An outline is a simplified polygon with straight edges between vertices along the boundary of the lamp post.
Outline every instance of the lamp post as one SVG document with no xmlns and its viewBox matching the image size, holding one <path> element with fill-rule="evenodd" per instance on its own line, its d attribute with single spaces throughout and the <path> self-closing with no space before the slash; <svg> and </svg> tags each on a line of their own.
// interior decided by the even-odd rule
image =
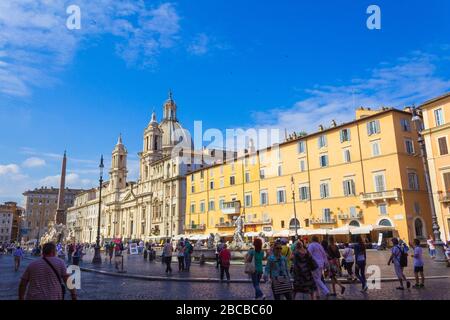
<svg viewBox="0 0 450 320">
<path fill-rule="evenodd" d="M 91 242 L 92 238 L 91 235 L 92 237 L 92 228 L 93 227 L 89 226 L 90 235 L 89 240 L 89 244 L 93 243 Z"/>
<path fill-rule="evenodd" d="M 103 156 L 102 154 L 100 161 L 99 170 L 100 168 L 99 189 L 99 205 L 98 216 L 97 231 L 97 235 L 95 249 L 95 253 L 92 262 L 94 264 L 101 264 L 102 261 L 100 253 L 100 229 L 101 209 L 101 201 L 102 201 L 101 197 L 103 178 L 103 170 L 104 166 L 103 161 Z"/>
<path fill-rule="evenodd" d="M 430 177 L 428 167 L 428 163 L 425 142 L 421 133 L 422 127 L 422 120 L 417 111 L 415 107 L 413 107 L 412 110 L 413 115 L 412 120 L 415 126 L 418 136 L 418 141 L 420 148 L 421 152 L 421 156 L 423 164 L 426 184 L 427 192 L 429 200 L 431 212 L 432 222 L 432 226 L 434 237 L 434 243 L 436 251 L 436 256 L 434 260 L 436 262 L 446 262 L 447 260 L 445 256 L 444 249 L 444 244 L 441 239 L 441 234 L 436 213 L 432 191 Z"/>
<path fill-rule="evenodd" d="M 298 223 L 296 211 L 295 198 L 295 185 L 294 178 L 295 177 L 291 176 L 291 183 L 292 197 L 294 210 L 295 228 L 295 237 L 297 241 L 298 239 Z"/>
</svg>

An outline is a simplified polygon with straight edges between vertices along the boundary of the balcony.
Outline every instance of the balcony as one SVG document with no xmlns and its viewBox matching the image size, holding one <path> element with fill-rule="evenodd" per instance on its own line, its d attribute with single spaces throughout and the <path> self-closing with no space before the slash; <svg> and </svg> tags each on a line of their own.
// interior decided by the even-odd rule
<svg viewBox="0 0 450 320">
<path fill-rule="evenodd" d="M 360 198 L 361 202 L 371 202 L 375 203 L 378 201 L 382 202 L 386 202 L 389 200 L 399 201 L 401 198 L 401 193 L 400 189 L 396 189 L 387 191 L 376 192 L 372 193 L 362 193 L 360 194 Z"/>
<path fill-rule="evenodd" d="M 349 214 L 339 214 L 338 217 L 339 220 L 348 221 L 346 220 L 361 219 L 363 218 L 363 213 L 358 213 L 353 215 Z"/>
<path fill-rule="evenodd" d="M 216 228 L 234 228 L 235 226 L 233 222 L 229 222 L 230 221 L 226 222 L 222 222 L 215 225 Z"/>
<path fill-rule="evenodd" d="M 439 195 L 439 201 L 442 203 L 450 204 L 450 192 L 440 192 Z"/>
<path fill-rule="evenodd" d="M 241 206 L 240 201 L 234 201 L 230 202 L 224 202 L 222 210 L 222 213 L 228 215 L 233 215 L 240 214 L 240 208 Z"/>
<path fill-rule="evenodd" d="M 336 224 L 337 222 L 338 221 L 334 218 L 325 219 L 323 218 L 314 218 L 310 220 L 310 223 L 314 225 L 317 225 L 322 224 L 320 225 L 327 224 Z"/>
<path fill-rule="evenodd" d="M 185 231 L 204 231 L 206 229 L 206 225 L 204 224 L 190 224 L 192 225 L 188 225 L 185 227 Z"/>
<path fill-rule="evenodd" d="M 244 225 L 271 225 L 272 223 L 272 219 L 270 218 L 271 219 L 255 220 L 246 221 L 245 220 Z"/>
</svg>

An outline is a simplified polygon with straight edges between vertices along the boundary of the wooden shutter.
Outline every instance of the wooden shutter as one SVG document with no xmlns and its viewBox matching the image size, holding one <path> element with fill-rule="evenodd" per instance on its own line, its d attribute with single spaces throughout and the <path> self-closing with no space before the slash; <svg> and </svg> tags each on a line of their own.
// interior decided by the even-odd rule
<svg viewBox="0 0 450 320">
<path fill-rule="evenodd" d="M 447 144 L 446 137 L 442 137 L 438 139 L 439 148 L 440 152 L 440 155 L 444 155 L 448 154 L 448 148 Z"/>
</svg>

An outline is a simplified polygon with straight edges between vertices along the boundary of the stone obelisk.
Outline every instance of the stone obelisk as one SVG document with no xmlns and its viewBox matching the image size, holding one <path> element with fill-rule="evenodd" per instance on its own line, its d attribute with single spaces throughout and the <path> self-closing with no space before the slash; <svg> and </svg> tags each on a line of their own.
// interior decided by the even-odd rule
<svg viewBox="0 0 450 320">
<path fill-rule="evenodd" d="M 56 213 L 55 220 L 56 224 L 65 224 L 66 222 L 65 197 L 65 188 L 66 166 L 66 162 L 67 160 L 66 155 L 66 151 L 64 151 L 64 153 L 61 172 L 60 187 L 59 186 L 58 200 Z"/>
</svg>

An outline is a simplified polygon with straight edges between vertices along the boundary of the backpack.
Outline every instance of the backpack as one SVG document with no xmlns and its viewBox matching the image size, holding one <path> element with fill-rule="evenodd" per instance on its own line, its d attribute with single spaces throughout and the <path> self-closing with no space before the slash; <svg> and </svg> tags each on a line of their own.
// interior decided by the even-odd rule
<svg viewBox="0 0 450 320">
<path fill-rule="evenodd" d="M 400 255 L 399 260 L 401 268 L 402 267 L 407 267 L 408 261 L 408 254 L 400 247 L 398 247 L 399 251 L 400 251 Z"/>
</svg>

